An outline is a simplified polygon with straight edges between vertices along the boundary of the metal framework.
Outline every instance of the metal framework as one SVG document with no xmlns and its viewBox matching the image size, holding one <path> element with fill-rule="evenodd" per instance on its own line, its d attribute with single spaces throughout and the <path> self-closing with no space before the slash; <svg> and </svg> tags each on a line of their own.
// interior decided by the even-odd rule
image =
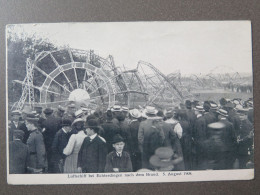
<svg viewBox="0 0 260 195">
<path fill-rule="evenodd" d="M 69 97 L 72 92 L 77 89 L 84 89 L 89 95 L 88 104 L 92 107 L 101 107 L 106 108 L 118 104 L 125 105 L 131 108 L 140 105 L 144 106 L 149 105 L 177 104 L 185 99 L 184 91 L 181 87 L 180 80 L 176 83 L 171 77 L 167 77 L 151 64 L 143 61 L 139 61 L 136 69 L 122 71 L 120 67 L 116 67 L 114 61 L 113 56 L 109 55 L 106 59 L 95 54 L 93 50 L 88 50 L 90 51 L 67 48 L 55 51 L 45 51 L 36 54 L 34 60 L 27 59 L 26 69 L 27 73 L 23 81 L 14 80 L 14 82 L 21 84 L 23 88 L 19 102 L 15 103 L 12 109 L 17 109 L 22 110 L 25 104 L 32 106 L 39 105 L 45 107 L 49 106 L 66 105 L 69 101 Z M 148 68 L 148 71 L 143 70 Z"/>
</svg>

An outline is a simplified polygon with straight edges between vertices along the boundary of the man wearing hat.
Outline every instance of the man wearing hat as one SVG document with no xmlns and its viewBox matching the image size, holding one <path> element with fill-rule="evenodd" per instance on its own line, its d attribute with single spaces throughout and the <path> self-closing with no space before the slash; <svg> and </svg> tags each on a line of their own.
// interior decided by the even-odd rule
<svg viewBox="0 0 260 195">
<path fill-rule="evenodd" d="M 122 106 L 122 113 L 124 114 L 125 118 L 126 124 L 129 124 L 130 123 L 129 114 L 129 108 L 125 106 Z"/>
<path fill-rule="evenodd" d="M 29 159 L 29 151 L 27 145 L 22 142 L 24 136 L 24 132 L 21 130 L 14 130 L 13 135 L 13 141 L 9 142 L 9 174 L 22 174 L 26 173 L 28 161 Z"/>
<path fill-rule="evenodd" d="M 218 116 L 219 122 L 220 122 L 224 124 L 225 126 L 222 130 L 222 134 L 221 138 L 223 142 L 223 150 L 222 150 L 224 153 L 225 165 L 224 169 L 233 169 L 233 165 L 235 161 L 236 157 L 236 147 L 237 149 L 236 140 L 236 133 L 232 123 L 228 121 L 227 116 L 228 118 L 228 114 L 227 111 L 223 109 L 220 109 L 216 112 L 220 115 Z"/>
<path fill-rule="evenodd" d="M 211 108 L 211 104 L 210 101 L 205 101 L 203 105 L 203 108 L 205 111 L 202 117 L 204 118 L 206 125 L 206 133 L 207 139 L 209 135 L 208 136 L 208 132 L 207 125 L 211 123 L 216 122 L 217 119 L 216 118 L 212 112 L 210 112 Z"/>
<path fill-rule="evenodd" d="M 137 170 L 141 169 L 141 154 L 140 150 L 138 146 L 138 132 L 141 121 L 141 113 L 138 109 L 134 109 L 129 111 L 130 119 L 129 128 L 130 138 L 129 142 L 131 150 L 130 153 L 132 161 L 133 169 L 133 171 L 137 171 Z"/>
<path fill-rule="evenodd" d="M 183 130 L 179 122 L 175 117 L 174 119 L 174 113 L 173 109 L 167 109 L 165 113 L 166 118 L 165 123 L 169 124 L 173 127 L 172 128 L 178 137 L 180 139 L 181 139 L 183 131 Z"/>
<path fill-rule="evenodd" d="M 138 137 L 139 147 L 142 154 L 142 168 L 150 168 L 150 164 L 149 161 L 150 157 L 154 154 L 154 152 L 157 148 L 162 146 L 165 138 L 163 129 L 159 126 L 159 122 L 162 121 L 162 118 L 156 115 L 158 111 L 154 107 L 150 106 L 147 106 L 144 111 L 147 117 L 147 120 L 141 122 L 139 128 L 138 133 Z"/>
<path fill-rule="evenodd" d="M 76 117 L 75 116 L 75 112 L 77 111 L 76 106 L 73 102 L 72 104 L 69 104 L 67 108 L 67 110 L 64 114 L 63 117 L 68 118 L 72 121 L 74 121 Z"/>
<path fill-rule="evenodd" d="M 161 147 L 157 149 L 156 148 L 155 154 L 152 156 L 151 157 L 149 161 L 152 166 L 154 170 L 159 171 L 170 171 L 177 170 L 176 167 L 179 163 L 183 162 L 183 158 L 178 156 L 171 148 L 167 147 Z"/>
<path fill-rule="evenodd" d="M 64 161 L 66 157 L 67 156 L 63 154 L 63 151 L 67 144 L 69 140 L 70 136 L 69 132 L 71 131 L 71 123 L 70 119 L 63 118 L 61 123 L 62 127 L 56 134 L 52 144 L 52 161 L 54 165 L 54 173 L 63 173 L 63 169 Z"/>
<path fill-rule="evenodd" d="M 254 129 L 253 125 L 248 119 L 248 114 L 247 116 L 248 110 L 249 109 L 241 109 L 237 111 L 239 115 L 240 119 L 240 122 L 239 129 L 237 133 L 238 152 L 239 168 L 242 169 L 247 168 L 246 165 L 251 159 L 253 155 L 252 149 L 253 147 L 253 143 Z"/>
<path fill-rule="evenodd" d="M 225 124 L 222 122 L 216 122 L 209 124 L 208 127 L 210 134 L 209 138 L 204 144 L 207 149 L 207 168 L 210 169 L 217 170 L 221 170 L 226 169 L 226 148 L 224 138 Z"/>
<path fill-rule="evenodd" d="M 104 131 L 104 135 L 103 136 L 106 141 L 107 145 L 107 151 L 109 152 L 113 151 L 112 142 L 113 138 L 115 135 L 120 133 L 119 127 L 118 124 L 113 123 L 113 116 L 111 110 L 107 110 L 106 114 L 106 118 L 105 122 L 101 125 Z"/>
<path fill-rule="evenodd" d="M 196 106 L 194 110 L 195 110 L 195 114 L 197 115 L 197 119 L 196 119 L 194 128 L 194 132 L 192 132 L 192 136 L 194 140 L 195 149 L 193 159 L 194 160 L 193 163 L 192 167 L 197 169 L 198 170 L 203 170 L 207 169 L 207 157 L 204 144 L 207 139 L 207 135 L 206 128 L 207 128 L 205 119 L 203 116 L 204 110 L 202 106 Z"/>
<path fill-rule="evenodd" d="M 55 117 L 60 118 L 60 121 L 63 117 L 65 112 L 65 108 L 60 105 L 59 105 L 55 113 Z"/>
<path fill-rule="evenodd" d="M 235 108 L 235 105 L 231 102 L 227 102 L 227 104 L 223 107 L 225 108 L 222 108 L 228 112 L 228 116 L 227 119 L 233 124 L 236 134 L 238 133 L 240 124 L 240 119 L 238 114 L 234 108 Z"/>
<path fill-rule="evenodd" d="M 192 104 L 190 100 L 186 100 L 185 102 L 186 108 L 187 118 L 189 122 L 192 129 L 192 132 L 195 124 L 196 118 L 196 116 L 194 110 L 192 110 Z"/>
<path fill-rule="evenodd" d="M 112 121 L 115 125 L 119 125 L 117 124 L 119 123 L 117 118 L 119 114 L 120 114 L 122 110 L 121 106 L 117 105 L 114 105 L 111 109 L 113 115 L 113 119 Z"/>
<path fill-rule="evenodd" d="M 21 116 L 21 112 L 18 110 L 13 110 L 11 114 L 12 118 L 9 125 L 9 141 L 12 141 L 13 139 L 13 134 L 14 130 L 19 130 L 17 129 L 24 131 L 23 142 L 23 143 L 27 143 L 26 142 L 29 136 L 29 131 L 27 129 L 25 124 L 21 121 L 20 120 Z"/>
<path fill-rule="evenodd" d="M 124 139 L 118 134 L 114 136 L 113 141 L 113 145 L 114 151 L 110 152 L 107 156 L 106 159 L 105 172 L 131 172 L 133 171 L 132 166 L 132 164 L 130 156 L 128 152 L 124 151 L 124 145 L 125 147 Z"/>
<path fill-rule="evenodd" d="M 78 170 L 79 172 L 88 173 L 97 173 L 104 172 L 104 171 L 106 160 L 107 151 L 106 144 L 103 139 L 100 138 L 97 133 L 99 132 L 98 124 L 97 120 L 93 119 L 89 119 L 91 120 L 87 121 L 87 126 L 86 130 L 87 136 L 84 140 L 78 155 Z"/>
<path fill-rule="evenodd" d="M 34 173 L 42 173 L 46 167 L 46 155 L 45 146 L 43 138 L 43 136 L 39 130 L 37 128 L 38 122 L 38 118 L 34 117 L 36 116 L 32 114 L 28 114 L 26 118 L 25 125 L 26 123 L 27 129 L 31 132 L 27 141 L 27 145 L 29 150 L 29 158 L 27 168 L 29 172 Z"/>
<path fill-rule="evenodd" d="M 50 108 L 46 108 L 44 111 L 44 112 L 46 119 L 46 120 L 42 122 L 42 126 L 43 130 L 42 130 L 44 138 L 44 141 L 46 149 L 48 164 L 48 172 L 50 173 L 54 173 L 54 165 L 52 161 L 52 145 L 55 135 L 61 128 L 61 120 L 53 116 L 53 110 Z"/>
</svg>

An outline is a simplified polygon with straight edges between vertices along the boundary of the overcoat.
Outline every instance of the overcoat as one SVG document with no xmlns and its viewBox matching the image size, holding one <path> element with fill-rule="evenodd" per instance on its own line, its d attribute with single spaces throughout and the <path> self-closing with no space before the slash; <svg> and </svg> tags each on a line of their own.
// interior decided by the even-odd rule
<svg viewBox="0 0 260 195">
<path fill-rule="evenodd" d="M 26 173 L 27 166 L 29 158 L 29 151 L 27 145 L 25 144 L 20 140 L 15 140 L 9 143 L 9 173 L 12 174 L 22 174 Z"/>
<path fill-rule="evenodd" d="M 80 150 L 78 156 L 78 167 L 81 167 L 83 172 L 86 173 L 97 173 L 104 172 L 105 165 L 106 161 L 107 150 L 105 142 L 98 136 L 97 136 L 92 140 L 91 141 L 89 137 L 86 137 L 83 142 Z"/>
</svg>

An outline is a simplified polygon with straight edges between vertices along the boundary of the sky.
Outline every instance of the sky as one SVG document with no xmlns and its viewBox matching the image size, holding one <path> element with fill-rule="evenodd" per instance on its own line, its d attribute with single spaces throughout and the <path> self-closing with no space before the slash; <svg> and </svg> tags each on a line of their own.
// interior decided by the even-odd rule
<svg viewBox="0 0 260 195">
<path fill-rule="evenodd" d="M 135 68 L 140 60 L 148 62 L 153 65 L 166 75 L 176 71 L 180 71 L 182 75 L 191 74 L 207 74 L 212 72 L 219 73 L 231 73 L 235 72 L 244 73 L 252 73 L 251 21 L 195 21 L 193 22 L 124 22 L 88 23 L 70 23 L 32 24 L 14 25 L 12 29 L 17 33 L 26 33 L 46 37 L 59 46 L 67 45 L 72 48 L 79 49 L 88 50 L 92 49 L 97 54 L 104 58 L 108 57 L 108 55 L 113 55 L 116 66 L 125 66 L 129 68 Z"/>
</svg>

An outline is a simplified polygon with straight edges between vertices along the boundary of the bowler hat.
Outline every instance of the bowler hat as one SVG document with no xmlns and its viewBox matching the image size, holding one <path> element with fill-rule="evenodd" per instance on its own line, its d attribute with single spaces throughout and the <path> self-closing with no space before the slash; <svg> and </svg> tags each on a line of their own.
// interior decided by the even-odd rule
<svg viewBox="0 0 260 195">
<path fill-rule="evenodd" d="M 53 110 L 51 108 L 47 108 L 44 110 L 44 114 L 49 115 L 53 113 Z"/>
<path fill-rule="evenodd" d="M 91 120 L 87 120 L 87 128 L 94 128 L 98 127 L 98 121 L 95 119 L 89 119 Z"/>
<path fill-rule="evenodd" d="M 226 103 L 224 107 L 229 108 L 234 108 L 235 107 L 233 103 L 231 102 L 227 102 L 229 103 Z"/>
<path fill-rule="evenodd" d="M 205 101 L 203 105 L 204 110 L 207 112 L 209 111 L 211 107 L 209 102 L 207 101 Z"/>
<path fill-rule="evenodd" d="M 113 137 L 112 144 L 114 144 L 120 142 L 124 142 L 123 136 L 122 138 L 119 134 L 117 134 Z"/>
<path fill-rule="evenodd" d="M 59 111 L 61 112 L 65 112 L 65 108 L 59 105 L 58 108 Z"/>
<path fill-rule="evenodd" d="M 65 126 L 71 126 L 72 122 L 69 118 L 63 118 L 62 120 L 62 124 L 60 125 Z"/>
<path fill-rule="evenodd" d="M 186 108 L 191 109 L 191 101 L 190 100 L 186 100 L 185 102 Z"/>
</svg>

